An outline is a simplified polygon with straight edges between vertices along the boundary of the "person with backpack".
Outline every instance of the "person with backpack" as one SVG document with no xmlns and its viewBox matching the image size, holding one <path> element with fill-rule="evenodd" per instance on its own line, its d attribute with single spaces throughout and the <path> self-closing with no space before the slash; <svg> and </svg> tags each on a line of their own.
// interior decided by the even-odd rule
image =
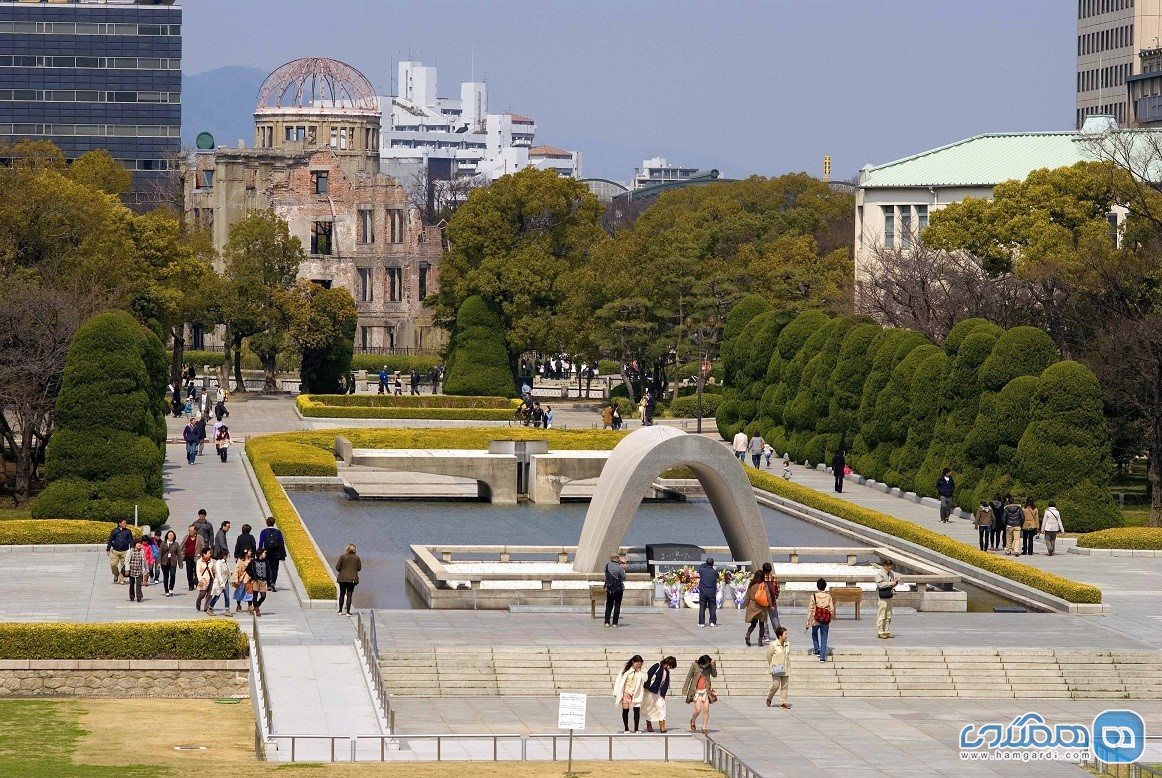
<svg viewBox="0 0 1162 778">
<path fill-rule="evenodd" d="M 876 571 L 875 580 L 878 597 L 877 628 L 877 637 L 881 639 L 887 639 L 895 637 L 890 631 L 893 608 L 892 600 L 895 588 L 900 581 L 895 571 L 895 566 L 893 560 L 883 560 L 881 569 Z"/>
<path fill-rule="evenodd" d="M 817 591 L 811 595 L 807 610 L 807 617 L 805 630 L 810 629 L 813 647 L 811 654 L 819 656 L 821 662 L 825 662 L 828 654 L 828 642 L 829 626 L 835 615 L 835 604 L 831 594 L 827 590 L 827 581 L 821 577 L 817 582 Z"/>
<path fill-rule="evenodd" d="M 751 636 L 757 625 L 759 634 L 758 639 L 758 645 L 762 646 L 766 637 L 767 610 L 770 605 L 770 593 L 766 583 L 766 574 L 760 569 L 753 574 L 744 599 L 744 620 L 749 623 L 744 640 L 747 647 L 751 646 Z"/>
<path fill-rule="evenodd" d="M 1056 538 L 1059 533 L 1065 531 L 1060 513 L 1054 501 L 1049 500 L 1043 518 L 1041 529 L 1044 535 L 1047 551 L 1049 556 L 1053 556 L 1055 552 L 1055 544 Z"/>
<path fill-rule="evenodd" d="M 606 595 L 604 626 L 609 627 L 617 627 L 619 618 L 621 604 L 624 592 L 626 577 L 626 562 L 624 558 L 615 554 L 605 566 L 605 582 L 604 587 Z"/>
<path fill-rule="evenodd" d="M 773 699 L 777 692 L 780 696 L 780 707 L 786 709 L 792 707 L 787 701 L 789 688 L 790 658 L 790 648 L 786 629 L 780 626 L 775 629 L 775 638 L 770 644 L 767 654 L 767 662 L 769 671 L 771 675 L 771 685 L 766 700 L 767 707 L 771 707 Z"/>
<path fill-rule="evenodd" d="M 763 564 L 762 568 L 765 578 L 765 583 L 769 596 L 770 603 L 767 609 L 766 615 L 768 623 L 767 629 L 768 641 L 780 625 L 780 621 L 777 601 L 780 593 L 780 586 L 774 573 L 772 564 L 768 562 Z"/>
<path fill-rule="evenodd" d="M 1009 495 L 1005 495 L 1004 502 L 1003 515 L 1006 536 L 1005 555 L 1019 555 L 1018 544 L 1020 540 L 1022 528 L 1025 518 L 1022 506 Z"/>
<path fill-rule="evenodd" d="M 280 563 L 286 559 L 286 550 L 285 541 L 282 533 L 276 526 L 276 520 L 272 515 L 266 518 L 266 526 L 259 535 L 258 548 L 266 551 L 265 560 L 267 568 L 266 581 L 271 592 L 277 592 L 276 584 Z"/>
</svg>

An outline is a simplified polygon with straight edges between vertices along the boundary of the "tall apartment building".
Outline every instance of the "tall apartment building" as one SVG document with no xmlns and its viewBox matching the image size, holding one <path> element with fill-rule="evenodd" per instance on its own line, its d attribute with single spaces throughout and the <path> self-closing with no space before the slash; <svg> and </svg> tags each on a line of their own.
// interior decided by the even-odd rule
<svg viewBox="0 0 1162 778">
<path fill-rule="evenodd" d="M 1162 96 L 1157 89 L 1162 86 L 1162 78 L 1141 76 L 1158 70 L 1151 70 L 1151 51 L 1155 56 L 1162 45 L 1162 0 L 1078 0 L 1077 19 L 1076 127 L 1080 129 L 1088 115 L 1111 115 L 1121 124 L 1148 124 L 1162 119 Z"/>
<path fill-rule="evenodd" d="M 105 149 L 133 172 L 133 188 L 124 199 L 134 207 L 147 208 L 166 198 L 173 178 L 169 172 L 180 155 L 182 10 L 171 0 L 26 0 L 19 2 L 0 2 L 0 144 L 10 144 L 25 139 L 53 141 L 70 161 L 90 150 Z"/>
</svg>

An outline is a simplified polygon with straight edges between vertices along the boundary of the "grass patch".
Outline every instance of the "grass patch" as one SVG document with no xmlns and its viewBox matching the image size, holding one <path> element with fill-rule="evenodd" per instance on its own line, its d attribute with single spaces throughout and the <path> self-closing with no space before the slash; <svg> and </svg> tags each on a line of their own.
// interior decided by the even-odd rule
<svg viewBox="0 0 1162 778">
<path fill-rule="evenodd" d="M 472 420 L 477 421 L 511 421 L 520 401 L 497 397 L 466 397 L 443 395 L 396 396 L 392 395 L 315 395 L 303 394 L 296 397 L 296 406 L 303 417 L 322 418 L 426 419 Z"/>
<path fill-rule="evenodd" d="M 1095 586 L 1077 582 L 1037 569 L 1025 564 L 989 554 L 974 547 L 906 521 L 839 499 L 805 486 L 745 466 L 746 473 L 752 485 L 788 499 L 911 542 L 1074 603 L 1093 604 L 1101 602 L 1101 590 Z"/>
<path fill-rule="evenodd" d="M 335 476 L 334 440 L 338 435 L 348 438 L 356 448 L 416 449 L 486 449 L 490 440 L 548 440 L 550 450 L 610 450 L 628 433 L 603 430 L 570 430 L 515 427 L 509 428 L 347 429 L 285 433 L 247 438 L 245 449 L 270 508 L 284 534 L 288 552 L 293 560 L 309 596 L 314 599 L 333 599 L 337 593 L 327 562 L 319 558 L 308 532 L 278 481 L 276 476 Z"/>
<path fill-rule="evenodd" d="M 1123 519 L 1125 527 L 1146 527 L 1149 522 L 1149 515 L 1150 511 L 1149 507 L 1129 507 L 1121 509 Z"/>
<path fill-rule="evenodd" d="M 404 763 L 290 764 L 255 760 L 253 708 L 248 703 L 225 706 L 206 700 L 172 700 L 150 699 L 114 700 L 81 700 L 0 700 L 0 775 L 13 776 L 104 778 L 111 775 L 146 778 L 158 776 L 210 776 L 228 778 L 257 775 L 406 777 L 422 774 L 427 778 L 450 778 L 470 775 L 474 778 L 527 778 L 564 773 L 564 763 Z M 623 778 L 630 775 L 646 778 L 703 778 L 721 774 L 699 763 L 575 762 L 575 773 L 592 778 Z M 204 745 L 206 750 L 175 750 L 175 746 Z M 148 723 L 146 730 L 129 722 Z"/>
<path fill-rule="evenodd" d="M 26 520 L 31 518 L 30 507 L 11 508 L 13 507 L 0 507 L 0 521 L 19 520 Z"/>
</svg>

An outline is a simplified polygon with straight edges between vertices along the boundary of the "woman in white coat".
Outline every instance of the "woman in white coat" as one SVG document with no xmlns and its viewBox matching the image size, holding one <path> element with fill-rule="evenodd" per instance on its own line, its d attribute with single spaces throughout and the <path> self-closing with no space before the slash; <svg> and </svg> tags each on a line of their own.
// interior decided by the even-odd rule
<svg viewBox="0 0 1162 778">
<path fill-rule="evenodd" d="M 615 705 L 621 708 L 624 732 L 629 733 L 629 713 L 632 708 L 633 713 L 634 733 L 638 732 L 644 691 L 645 674 L 642 669 L 643 659 L 641 655 L 634 655 L 626 664 L 616 680 L 614 686 L 614 695 Z"/>
<path fill-rule="evenodd" d="M 1049 556 L 1054 555 L 1056 538 L 1059 533 L 1065 531 L 1060 513 L 1054 501 L 1050 500 L 1047 508 L 1042 518 L 1041 530 L 1044 535 L 1045 542 Z"/>
</svg>

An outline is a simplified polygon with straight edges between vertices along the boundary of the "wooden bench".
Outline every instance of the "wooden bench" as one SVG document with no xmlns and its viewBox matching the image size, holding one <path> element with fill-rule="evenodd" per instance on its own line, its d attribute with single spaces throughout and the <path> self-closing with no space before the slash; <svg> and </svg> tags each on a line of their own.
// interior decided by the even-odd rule
<svg viewBox="0 0 1162 778">
<path fill-rule="evenodd" d="M 829 590 L 836 607 L 836 617 L 838 617 L 838 606 L 841 604 L 853 603 L 855 607 L 855 619 L 858 620 L 862 617 L 860 615 L 863 590 L 858 587 L 838 587 Z"/>
<path fill-rule="evenodd" d="M 600 600 L 604 608 L 605 590 L 603 585 L 590 585 L 589 592 L 591 608 L 591 617 L 594 619 L 598 618 L 597 613 L 597 605 Z"/>
</svg>

